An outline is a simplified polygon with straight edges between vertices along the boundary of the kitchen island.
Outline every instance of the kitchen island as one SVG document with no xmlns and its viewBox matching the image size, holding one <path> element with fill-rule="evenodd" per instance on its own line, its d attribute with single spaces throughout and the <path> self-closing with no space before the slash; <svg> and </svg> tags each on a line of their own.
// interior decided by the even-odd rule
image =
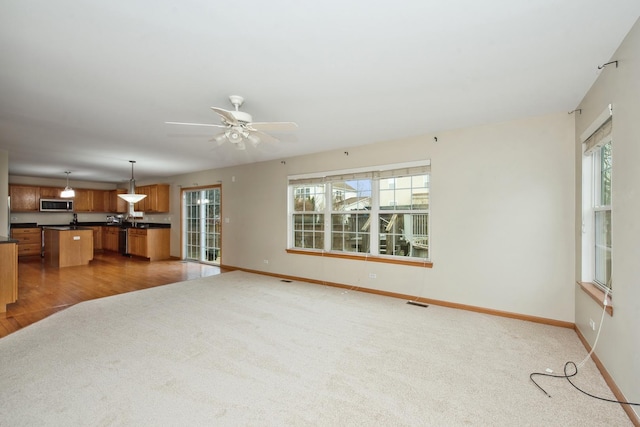
<svg viewBox="0 0 640 427">
<path fill-rule="evenodd" d="M 60 227 L 44 227 L 44 261 L 48 265 L 56 267 L 65 267 L 83 265 L 87 265 L 93 258 L 93 231 L 90 227 L 68 226 Z"/>
</svg>

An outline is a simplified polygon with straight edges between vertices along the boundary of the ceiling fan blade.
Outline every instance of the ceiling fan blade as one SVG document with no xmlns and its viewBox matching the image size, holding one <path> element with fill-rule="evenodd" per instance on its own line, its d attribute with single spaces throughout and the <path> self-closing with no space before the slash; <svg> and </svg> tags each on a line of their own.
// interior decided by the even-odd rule
<svg viewBox="0 0 640 427">
<path fill-rule="evenodd" d="M 255 122 L 246 124 L 248 129 L 252 130 L 266 132 L 290 132 L 296 130 L 299 126 L 294 122 Z"/>
<path fill-rule="evenodd" d="M 258 138 L 260 142 L 269 143 L 276 143 L 280 142 L 280 140 L 264 132 L 259 131 L 255 130 L 250 130 L 250 134 Z M 256 145 L 258 144 L 253 144 Z"/>
<path fill-rule="evenodd" d="M 240 124 L 231 111 L 228 111 L 220 108 L 214 107 L 210 107 L 212 110 L 222 117 L 225 122 L 229 124 L 235 126 Z"/>
<path fill-rule="evenodd" d="M 198 126 L 216 127 L 221 128 L 225 128 L 227 127 L 223 125 L 211 124 L 192 123 L 184 122 L 172 122 L 168 121 L 164 123 L 166 124 L 179 125 Z"/>
<path fill-rule="evenodd" d="M 222 145 L 227 139 L 226 140 L 226 136 L 224 132 L 218 134 L 209 140 L 211 142 L 216 142 L 218 146 Z"/>
</svg>

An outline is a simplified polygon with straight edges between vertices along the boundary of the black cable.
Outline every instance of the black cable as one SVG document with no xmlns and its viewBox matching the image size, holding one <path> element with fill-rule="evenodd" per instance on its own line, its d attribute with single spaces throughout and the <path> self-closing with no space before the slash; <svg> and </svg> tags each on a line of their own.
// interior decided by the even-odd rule
<svg viewBox="0 0 640 427">
<path fill-rule="evenodd" d="M 564 364 L 564 375 L 560 375 L 538 372 L 531 373 L 530 376 L 531 381 L 542 391 L 549 397 L 552 397 L 532 378 L 535 376 L 544 376 L 556 378 L 564 378 L 576 389 L 586 395 L 603 401 L 627 405 L 640 406 L 640 403 L 635 403 L 605 398 L 598 396 L 592 394 L 581 389 L 576 385 L 572 382 L 570 378 L 576 376 L 578 372 L 578 368 L 574 362 L 569 361 Z M 576 371 L 568 375 L 567 369 L 571 364 Z"/>
</svg>

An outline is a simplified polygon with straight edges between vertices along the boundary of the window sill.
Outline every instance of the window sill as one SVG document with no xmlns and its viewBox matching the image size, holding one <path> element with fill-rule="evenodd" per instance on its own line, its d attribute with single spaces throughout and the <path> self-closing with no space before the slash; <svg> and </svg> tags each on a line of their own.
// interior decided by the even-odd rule
<svg viewBox="0 0 640 427">
<path fill-rule="evenodd" d="M 429 261 L 423 261 L 407 260 L 368 255 L 348 254 L 332 252 L 313 251 L 309 251 L 294 249 L 286 249 L 286 253 L 293 254 L 306 255 L 354 260 L 384 263 L 420 267 L 429 268 L 433 268 L 433 263 Z"/>
<path fill-rule="evenodd" d="M 598 303 L 601 308 L 604 308 L 605 306 L 603 302 L 604 301 L 605 293 L 597 286 L 590 282 L 577 282 L 577 283 L 585 293 L 591 297 L 594 301 Z M 610 295 L 607 295 L 607 299 L 606 312 L 611 316 L 613 316 L 613 307 L 611 297 Z"/>
</svg>

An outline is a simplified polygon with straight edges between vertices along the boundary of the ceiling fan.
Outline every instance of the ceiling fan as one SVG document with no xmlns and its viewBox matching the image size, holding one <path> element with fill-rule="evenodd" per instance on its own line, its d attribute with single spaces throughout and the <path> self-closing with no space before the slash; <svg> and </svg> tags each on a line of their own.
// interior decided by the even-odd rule
<svg viewBox="0 0 640 427">
<path fill-rule="evenodd" d="M 181 122 L 164 122 L 167 124 L 178 125 L 201 126 L 215 127 L 225 129 L 211 139 L 220 145 L 227 141 L 235 145 L 236 148 L 241 150 L 246 148 L 245 141 L 249 141 L 252 145 L 256 146 L 261 142 L 278 142 L 279 140 L 265 132 L 271 132 L 280 133 L 293 131 L 298 127 L 296 123 L 292 122 L 253 122 L 251 115 L 238 109 L 243 104 L 244 98 L 237 95 L 232 95 L 228 98 L 235 109 L 231 111 L 216 107 L 209 107 L 220 116 L 222 124 L 209 124 Z"/>
</svg>

